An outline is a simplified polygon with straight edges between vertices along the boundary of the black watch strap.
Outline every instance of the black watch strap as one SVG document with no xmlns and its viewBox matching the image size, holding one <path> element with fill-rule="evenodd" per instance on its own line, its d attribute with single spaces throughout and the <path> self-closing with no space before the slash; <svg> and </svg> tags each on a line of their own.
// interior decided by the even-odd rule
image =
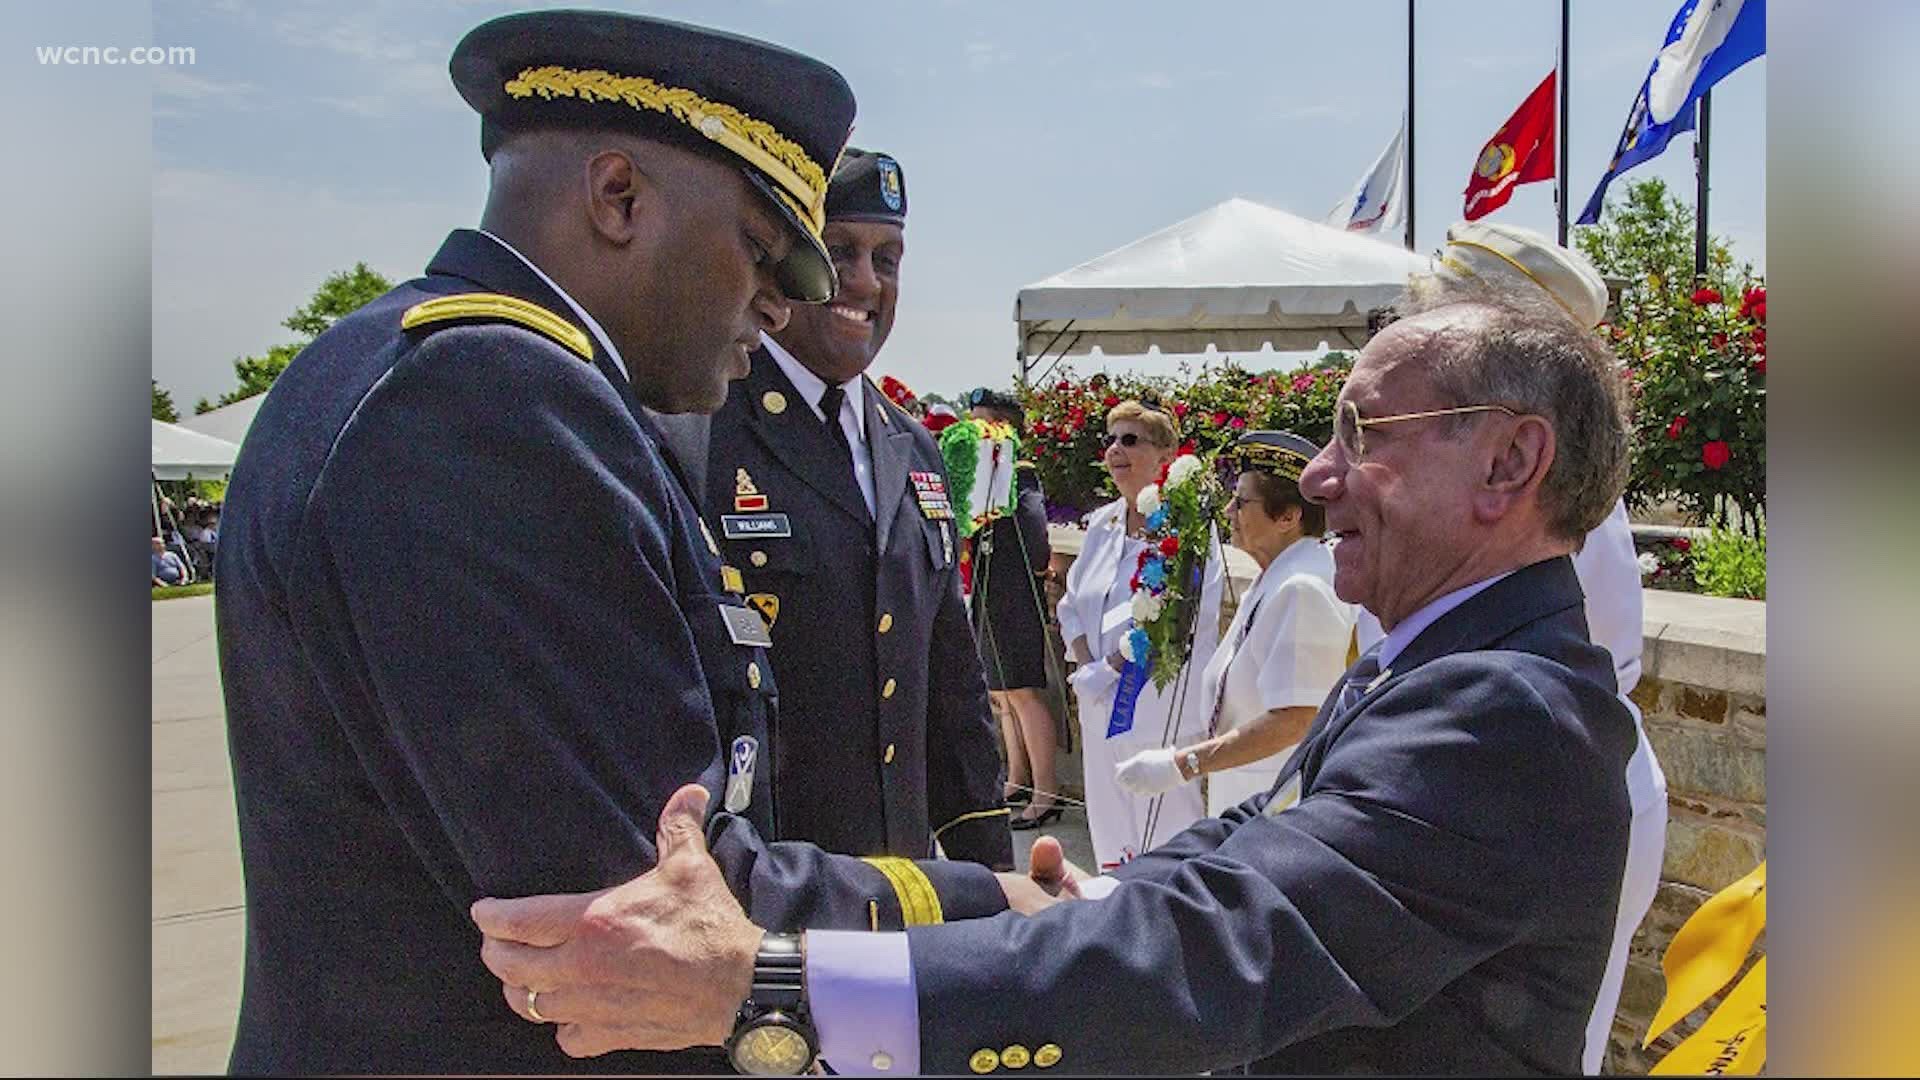
<svg viewBox="0 0 1920 1080">
<path fill-rule="evenodd" d="M 775 1009 L 792 1014 L 805 1008 L 803 937 L 797 933 L 766 933 L 756 953 L 750 995 L 743 1007 L 759 1012 Z"/>
</svg>

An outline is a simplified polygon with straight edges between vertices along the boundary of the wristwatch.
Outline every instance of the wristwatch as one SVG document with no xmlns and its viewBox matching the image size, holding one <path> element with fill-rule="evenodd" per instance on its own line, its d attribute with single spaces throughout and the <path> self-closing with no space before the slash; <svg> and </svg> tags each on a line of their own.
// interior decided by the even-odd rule
<svg viewBox="0 0 1920 1080">
<path fill-rule="evenodd" d="M 817 1053 L 818 1041 L 806 1003 L 804 980 L 804 935 L 766 933 L 756 953 L 750 994 L 740 1007 L 725 1049 L 735 1070 L 747 1075 L 786 1076 L 802 1074 L 810 1068 Z"/>
<path fill-rule="evenodd" d="M 1185 754 L 1184 761 L 1188 775 L 1185 779 L 1192 780 L 1197 780 L 1201 775 L 1200 763 L 1197 751 L 1190 750 Z"/>
</svg>

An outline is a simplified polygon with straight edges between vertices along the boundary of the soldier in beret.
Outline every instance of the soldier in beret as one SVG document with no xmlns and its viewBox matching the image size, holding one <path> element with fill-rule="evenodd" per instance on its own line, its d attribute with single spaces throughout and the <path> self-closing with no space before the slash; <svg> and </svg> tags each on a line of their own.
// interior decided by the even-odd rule
<svg viewBox="0 0 1920 1080">
<path fill-rule="evenodd" d="M 730 563 L 742 569 L 749 599 L 768 621 L 781 693 L 775 783 L 779 835 L 850 854 L 926 857 L 935 851 L 996 868 L 1011 868 L 1011 845 L 985 682 L 959 587 L 959 542 L 942 459 L 932 436 L 865 375 L 895 323 L 908 197 L 900 164 L 885 153 L 848 147 L 829 185 L 823 237 L 841 287 L 829 304 L 795 308 L 788 326 L 771 334 L 704 432 L 697 417 L 675 423 L 672 436 L 681 457 L 705 462 L 706 514 Z"/>
<path fill-rule="evenodd" d="M 712 1072 L 726 1068 L 720 1054 L 626 1054 L 583 1064 L 510 1012 L 541 1019 L 537 987 L 500 988 L 481 965 L 469 906 L 483 895 L 607 887 L 655 864 L 655 824 L 683 784 L 727 809 L 704 823 L 730 893 L 771 927 L 767 983 L 746 986 L 735 1065 L 761 1069 L 785 1045 L 769 1015 L 803 1024 L 805 1011 L 775 1009 L 798 927 L 895 928 L 1004 907 L 1002 888 L 979 866 L 833 857 L 800 845 L 767 846 L 778 812 L 770 789 L 775 685 L 764 625 L 700 519 L 651 416 L 716 409 L 765 334 L 785 327 L 792 303 L 826 301 L 836 286 L 822 231 L 829 176 L 855 111 L 846 82 L 827 65 L 765 43 L 654 19 L 594 12 L 545 12 L 494 19 L 462 40 L 450 64 L 459 93 L 479 112 L 491 186 L 480 228 L 454 230 L 423 275 L 340 320 L 290 364 L 262 405 L 233 473 L 219 554 L 219 641 L 248 905 L 245 986 L 230 1067 L 235 1073 Z M 563 509 L 558 521 L 517 512 L 536 496 Z"/>
</svg>

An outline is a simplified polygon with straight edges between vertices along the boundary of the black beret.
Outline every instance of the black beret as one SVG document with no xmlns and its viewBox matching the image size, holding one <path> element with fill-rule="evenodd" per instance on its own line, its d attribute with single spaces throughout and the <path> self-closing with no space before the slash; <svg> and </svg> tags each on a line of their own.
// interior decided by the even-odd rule
<svg viewBox="0 0 1920 1080">
<path fill-rule="evenodd" d="M 826 206 L 826 217 L 831 220 L 884 222 L 904 226 L 907 204 L 903 173 L 897 161 L 888 154 L 849 147 L 844 152 L 830 182 Z"/>
<path fill-rule="evenodd" d="M 797 233 L 799 241 L 779 269 L 782 288 L 793 300 L 829 300 L 838 285 L 819 233 L 825 217 L 829 180 L 851 128 L 856 103 L 844 77 L 825 63 L 771 44 L 731 34 L 650 17 L 608 12 L 556 10 L 516 14 L 494 19 L 470 31 L 455 48 L 449 68 L 459 94 L 483 117 L 483 153 L 489 155 L 507 132 L 557 126 L 621 129 L 702 149 L 735 163 Z"/>
<path fill-rule="evenodd" d="M 1256 430 L 1245 433 L 1229 448 L 1229 457 L 1243 468 L 1275 474 L 1297 483 L 1304 469 L 1320 452 L 1321 447 L 1310 440 L 1288 431 Z"/>
</svg>

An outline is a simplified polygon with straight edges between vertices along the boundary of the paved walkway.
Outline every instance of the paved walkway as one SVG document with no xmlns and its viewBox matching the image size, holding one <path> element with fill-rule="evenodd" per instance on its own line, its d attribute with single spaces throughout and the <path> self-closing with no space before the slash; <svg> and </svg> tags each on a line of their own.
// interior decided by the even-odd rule
<svg viewBox="0 0 1920 1080">
<path fill-rule="evenodd" d="M 231 779 L 213 633 L 212 596 L 153 602 L 152 673 L 152 960 L 153 969 L 152 1068 L 158 1073 L 224 1073 L 239 999 L 243 959 L 244 907 Z"/>
<path fill-rule="evenodd" d="M 153 1004 L 151 1065 L 155 1073 L 224 1073 L 233 1034 L 243 968 L 244 902 L 231 778 L 215 647 L 212 596 L 203 596 L 152 603 L 152 829 Z M 1047 830 L 1062 839 L 1069 857 L 1085 867 L 1092 864 L 1083 816 L 1074 810 Z M 1016 857 L 1022 864 L 1033 833 L 1015 834 Z"/>
</svg>

